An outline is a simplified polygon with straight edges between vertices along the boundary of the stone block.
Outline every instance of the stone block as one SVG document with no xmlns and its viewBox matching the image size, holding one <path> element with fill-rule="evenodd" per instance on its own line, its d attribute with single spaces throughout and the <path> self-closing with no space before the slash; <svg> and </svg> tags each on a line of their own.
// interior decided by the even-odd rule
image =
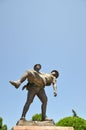
<svg viewBox="0 0 86 130">
<path fill-rule="evenodd" d="M 19 120 L 16 125 L 16 126 L 13 127 L 12 130 L 74 130 L 73 127 L 59 127 L 55 126 L 55 124 L 53 120 L 49 121 L 31 121 L 23 120 Z"/>
<path fill-rule="evenodd" d="M 53 120 L 47 121 L 34 121 L 30 120 L 32 121 L 24 120 L 19 120 L 16 125 L 21 126 L 54 126 L 55 124 Z"/>
<path fill-rule="evenodd" d="M 49 126 L 15 126 L 11 129 L 14 130 L 74 130 L 73 127 L 63 127 Z"/>
</svg>

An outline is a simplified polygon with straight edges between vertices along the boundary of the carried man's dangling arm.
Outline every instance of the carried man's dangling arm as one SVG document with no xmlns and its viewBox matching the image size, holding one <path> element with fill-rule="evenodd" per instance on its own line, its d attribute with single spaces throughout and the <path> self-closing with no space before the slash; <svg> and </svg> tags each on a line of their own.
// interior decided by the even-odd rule
<svg viewBox="0 0 86 130">
<path fill-rule="evenodd" d="M 57 89 L 56 78 L 53 82 L 53 86 L 54 92 L 54 96 L 57 96 Z"/>
</svg>

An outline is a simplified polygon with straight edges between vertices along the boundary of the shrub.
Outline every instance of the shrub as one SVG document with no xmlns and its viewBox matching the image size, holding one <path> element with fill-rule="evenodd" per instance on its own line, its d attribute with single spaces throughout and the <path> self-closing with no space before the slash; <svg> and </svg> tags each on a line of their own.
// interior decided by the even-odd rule
<svg viewBox="0 0 86 130">
<path fill-rule="evenodd" d="M 0 129 L 2 126 L 2 118 L 0 116 Z"/>
<path fill-rule="evenodd" d="M 56 126 L 70 126 L 74 128 L 74 130 L 86 130 L 86 120 L 79 117 L 66 117 L 60 120 L 60 121 L 56 123 Z"/>
<path fill-rule="evenodd" d="M 0 116 L 0 130 L 7 130 L 7 126 L 5 125 L 3 125 L 3 120 Z"/>
<path fill-rule="evenodd" d="M 35 121 L 41 121 L 42 119 L 42 114 L 36 114 L 32 116 L 32 120 Z"/>
</svg>

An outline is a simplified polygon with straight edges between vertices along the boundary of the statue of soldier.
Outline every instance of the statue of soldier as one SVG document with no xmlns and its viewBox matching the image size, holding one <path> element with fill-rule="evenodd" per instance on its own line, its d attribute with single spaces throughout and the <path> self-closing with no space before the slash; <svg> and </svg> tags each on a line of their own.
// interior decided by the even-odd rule
<svg viewBox="0 0 86 130">
<path fill-rule="evenodd" d="M 57 91 L 56 78 L 58 78 L 59 74 L 59 72 L 55 70 L 51 71 L 51 73 L 49 74 L 40 72 L 41 66 L 40 64 L 36 64 L 35 66 L 34 64 L 34 69 L 32 70 L 27 70 L 22 76 L 19 80 L 15 81 L 8 81 L 14 86 L 16 87 L 14 88 L 19 88 L 19 87 L 23 81 L 24 82 L 27 78 L 28 83 L 24 86 L 23 86 L 22 90 L 24 90 L 26 88 L 28 90 L 27 99 L 23 109 L 22 115 L 20 119 L 23 120 L 25 120 L 25 117 L 28 110 L 31 104 L 32 103 L 35 96 L 36 94 L 42 103 L 41 109 L 42 113 L 42 121 L 48 120 L 50 119 L 46 119 L 46 113 L 47 101 L 47 97 L 45 93 L 44 87 L 47 86 L 51 86 L 49 85 L 53 84 L 54 92 L 54 96 L 57 96 L 57 92 L 55 91 Z"/>
</svg>

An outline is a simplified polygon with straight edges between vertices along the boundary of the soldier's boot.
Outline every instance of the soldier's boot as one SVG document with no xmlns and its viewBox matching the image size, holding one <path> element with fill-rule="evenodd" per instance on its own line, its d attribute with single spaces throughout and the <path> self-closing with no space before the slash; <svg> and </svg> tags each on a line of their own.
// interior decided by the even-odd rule
<svg viewBox="0 0 86 130">
<path fill-rule="evenodd" d="M 53 121 L 53 119 L 50 119 L 48 118 L 44 115 L 42 115 L 42 121 Z"/>
<path fill-rule="evenodd" d="M 20 120 L 26 121 L 25 117 L 21 117 Z"/>
<path fill-rule="evenodd" d="M 9 81 L 15 88 L 19 88 L 19 87 L 21 83 L 18 79 L 17 81 Z"/>
</svg>

